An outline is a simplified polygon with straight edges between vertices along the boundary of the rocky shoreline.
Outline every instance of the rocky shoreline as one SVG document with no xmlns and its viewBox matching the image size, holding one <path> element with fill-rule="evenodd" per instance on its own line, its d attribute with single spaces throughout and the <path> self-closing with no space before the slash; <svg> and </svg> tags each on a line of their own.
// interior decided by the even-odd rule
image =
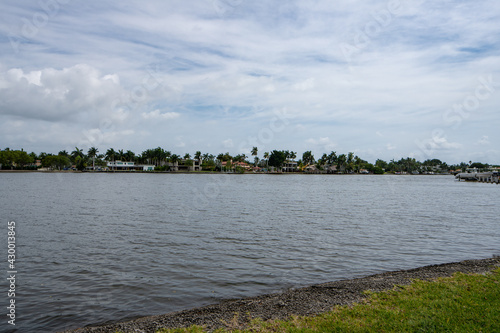
<svg viewBox="0 0 500 333">
<path fill-rule="evenodd" d="M 102 326 L 80 328 L 75 330 L 65 331 L 75 333 L 134 332 L 149 333 L 164 328 L 188 327 L 192 325 L 204 326 L 208 330 L 213 330 L 219 328 L 243 328 L 252 318 L 271 319 L 286 319 L 293 315 L 312 315 L 329 311 L 334 305 L 349 305 L 364 299 L 363 291 L 379 291 L 392 289 L 396 285 L 402 285 L 409 284 L 413 279 L 430 280 L 450 276 L 457 272 L 470 274 L 475 273 L 486 273 L 500 266 L 500 258 L 495 258 L 476 260 L 468 260 L 460 262 L 427 266 L 414 269 L 389 272 L 354 279 L 338 281 L 291 289 L 283 292 L 242 299 L 229 300 L 213 305 L 161 315 L 145 317 L 126 322 Z"/>
</svg>

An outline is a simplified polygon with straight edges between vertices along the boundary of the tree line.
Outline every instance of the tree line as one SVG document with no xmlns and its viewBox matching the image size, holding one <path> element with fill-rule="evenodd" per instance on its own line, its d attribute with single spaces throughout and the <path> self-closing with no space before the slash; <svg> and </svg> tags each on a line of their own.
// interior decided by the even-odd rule
<svg viewBox="0 0 500 333">
<path fill-rule="evenodd" d="M 104 153 L 94 146 L 85 151 L 76 147 L 71 153 L 63 150 L 56 154 L 44 153 L 28 153 L 23 150 L 11 150 L 7 148 L 0 151 L 0 168 L 9 170 L 16 169 L 32 170 L 42 167 L 60 170 L 71 168 L 82 170 L 90 168 L 94 170 L 106 167 L 108 162 L 122 161 L 143 164 L 154 165 L 156 170 L 168 170 L 170 164 L 180 163 L 191 164 L 193 160 L 199 161 L 204 171 L 219 171 L 222 167 L 227 168 L 241 167 L 241 163 L 245 163 L 250 166 L 259 167 L 265 170 L 280 170 L 287 163 L 292 162 L 297 171 L 315 170 L 319 172 L 358 173 L 364 170 L 371 173 L 380 174 L 387 172 L 403 173 L 440 172 L 447 172 L 451 170 L 459 170 L 464 171 L 468 168 L 488 169 L 491 165 L 471 161 L 454 165 L 450 165 L 438 159 L 429 159 L 422 162 L 410 157 L 387 161 L 378 158 L 374 164 L 370 163 L 351 152 L 339 154 L 334 151 L 322 154 L 317 160 L 311 151 L 304 152 L 299 160 L 297 160 L 297 152 L 286 150 L 275 150 L 263 153 L 263 159 L 258 157 L 258 148 L 254 147 L 249 151 L 249 155 L 243 154 L 232 156 L 228 152 L 215 155 L 198 151 L 192 155 L 188 153 L 181 155 L 174 154 L 160 147 L 149 149 L 137 154 L 130 150 L 108 148 Z"/>
</svg>

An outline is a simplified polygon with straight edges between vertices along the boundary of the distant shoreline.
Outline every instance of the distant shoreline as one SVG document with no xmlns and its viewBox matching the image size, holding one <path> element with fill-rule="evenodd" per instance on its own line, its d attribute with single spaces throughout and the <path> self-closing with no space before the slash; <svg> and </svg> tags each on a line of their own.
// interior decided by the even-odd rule
<svg viewBox="0 0 500 333">
<path fill-rule="evenodd" d="M 160 315 L 144 317 L 129 321 L 107 325 L 88 327 L 65 331 L 75 333 L 91 333 L 130 332 L 155 332 L 163 328 L 181 328 L 196 325 L 203 326 L 210 331 L 220 328 L 229 328 L 227 324 L 236 321 L 242 327 L 249 323 L 249 318 L 260 318 L 264 320 L 275 319 L 287 319 L 292 315 L 315 315 L 329 311 L 335 305 L 349 305 L 360 301 L 367 296 L 363 293 L 368 290 L 377 292 L 391 289 L 396 285 L 408 285 L 415 279 L 426 280 L 433 280 L 440 277 L 448 277 L 458 272 L 469 274 L 484 274 L 500 266 L 500 257 L 494 257 L 489 259 L 471 260 L 451 263 L 432 265 L 413 269 L 387 272 L 364 277 L 319 284 L 307 287 L 290 289 L 281 293 L 269 294 L 249 298 L 225 300 L 220 303 L 187 310 Z"/>
<path fill-rule="evenodd" d="M 117 171 L 86 171 L 64 170 L 46 170 L 42 171 L 36 170 L 0 170 L 0 173 L 54 173 L 77 174 L 194 174 L 198 175 L 207 174 L 242 175 L 317 175 L 340 176 L 351 176 L 355 175 L 370 176 L 382 176 L 386 175 L 409 176 L 453 176 L 453 174 L 396 174 L 392 173 L 376 174 L 346 173 L 342 174 L 332 173 L 318 173 L 296 172 L 284 172 L 280 173 L 274 172 L 259 172 L 255 173 L 251 172 L 237 173 L 228 173 L 217 171 Z"/>
</svg>

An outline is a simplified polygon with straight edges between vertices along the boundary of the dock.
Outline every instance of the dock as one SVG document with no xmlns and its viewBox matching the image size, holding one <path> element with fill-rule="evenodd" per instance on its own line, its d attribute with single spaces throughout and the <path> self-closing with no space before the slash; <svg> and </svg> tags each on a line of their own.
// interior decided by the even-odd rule
<svg viewBox="0 0 500 333">
<path fill-rule="evenodd" d="M 484 172 L 480 173 L 459 173 L 454 177 L 459 181 L 463 180 L 466 181 L 473 181 L 486 183 L 499 184 L 500 182 L 500 173 L 498 172 Z"/>
</svg>

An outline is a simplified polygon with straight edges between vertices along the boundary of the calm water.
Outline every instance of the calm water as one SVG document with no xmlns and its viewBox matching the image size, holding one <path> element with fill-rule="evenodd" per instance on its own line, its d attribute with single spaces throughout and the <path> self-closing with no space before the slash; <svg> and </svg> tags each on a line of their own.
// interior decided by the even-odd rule
<svg viewBox="0 0 500 333">
<path fill-rule="evenodd" d="M 221 175 L 82 174 L 0 173 L 0 214 L 4 236 L 0 237 L 0 248 L 6 253 L 7 221 L 14 220 L 17 224 L 17 332 L 50 332 L 174 311 L 212 303 L 225 299 L 281 291 L 291 287 L 366 275 L 379 272 L 475 258 L 485 258 L 500 253 L 500 206 L 497 199 L 500 187 L 494 184 L 457 183 L 452 176 Z M 7 297 L 2 291 L 0 332 L 8 330 L 6 315 Z M 1 268 L 6 276 L 7 266 L 5 258 Z M 2 290 L 8 290 L 6 279 L 2 279 Z"/>
</svg>

